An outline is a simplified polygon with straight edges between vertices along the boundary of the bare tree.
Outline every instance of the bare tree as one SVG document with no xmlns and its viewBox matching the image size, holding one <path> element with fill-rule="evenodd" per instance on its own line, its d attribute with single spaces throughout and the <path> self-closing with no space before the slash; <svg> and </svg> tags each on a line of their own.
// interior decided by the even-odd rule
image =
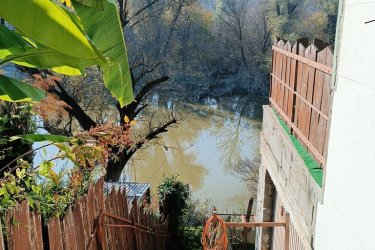
<svg viewBox="0 0 375 250">
<path fill-rule="evenodd" d="M 245 158 L 246 159 L 241 159 L 237 164 L 232 167 L 231 172 L 233 175 L 239 178 L 246 183 L 250 191 L 254 197 L 256 196 L 257 192 L 258 180 L 258 176 L 259 172 L 260 162 L 258 159 L 252 160 Z"/>
</svg>

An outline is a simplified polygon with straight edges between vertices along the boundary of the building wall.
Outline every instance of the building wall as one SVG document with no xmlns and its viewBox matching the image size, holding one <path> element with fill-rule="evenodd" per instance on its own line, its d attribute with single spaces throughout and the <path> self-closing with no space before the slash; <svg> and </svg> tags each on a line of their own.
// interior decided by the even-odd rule
<svg viewBox="0 0 375 250">
<path fill-rule="evenodd" d="M 336 77 L 334 83 L 336 87 L 333 100 L 331 124 L 326 173 L 325 179 L 323 204 L 318 207 L 315 249 L 321 250 L 375 249 L 375 22 L 364 24 L 368 21 L 375 19 L 375 2 L 366 0 L 348 0 L 342 1 L 339 15 L 341 19 L 338 28 L 338 33 L 336 41 Z"/>
<path fill-rule="evenodd" d="M 257 220 L 261 221 L 268 212 L 266 202 L 268 189 L 265 180 L 266 173 L 268 172 L 276 189 L 277 197 L 274 209 L 274 219 L 283 220 L 280 216 L 282 208 L 290 214 L 290 218 L 292 230 L 292 236 L 291 249 L 310 249 L 314 238 L 316 212 L 316 208 L 319 200 L 321 200 L 321 189 L 316 183 L 308 171 L 303 161 L 296 150 L 289 137 L 281 126 L 272 109 L 268 106 L 264 106 L 263 121 L 263 127 L 261 137 L 261 144 L 260 148 L 261 154 L 261 163 L 259 185 L 258 189 L 257 216 Z M 284 248 L 278 244 L 282 229 L 276 229 L 273 233 L 273 248 L 278 250 Z M 263 249 L 261 240 L 264 235 L 263 229 L 258 229 L 257 234 L 257 245 L 258 249 Z"/>
</svg>

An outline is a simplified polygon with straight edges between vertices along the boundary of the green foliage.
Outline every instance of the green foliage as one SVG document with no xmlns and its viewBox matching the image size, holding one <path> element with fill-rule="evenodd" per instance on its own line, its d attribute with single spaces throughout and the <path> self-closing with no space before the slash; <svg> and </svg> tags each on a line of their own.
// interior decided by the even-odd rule
<svg viewBox="0 0 375 250">
<path fill-rule="evenodd" d="M 158 195 L 160 203 L 160 211 L 167 215 L 174 215 L 178 218 L 184 214 L 184 209 L 186 209 L 188 205 L 188 201 L 191 193 L 189 185 L 184 183 L 178 179 L 178 176 L 173 176 L 169 177 L 165 177 L 162 182 L 162 183 L 158 188 Z"/>
<path fill-rule="evenodd" d="M 308 1 L 286 0 L 274 0 L 269 3 L 267 15 L 267 24 L 274 37 L 280 37 L 287 40 L 294 41 L 300 38 L 305 38 L 312 39 L 317 38 L 332 45 L 334 44 L 334 40 L 336 23 L 338 6 L 338 0 L 325 0 L 314 2 Z"/>
<path fill-rule="evenodd" d="M 74 2 L 73 3 L 75 10 L 78 15 L 86 33 L 98 48 L 111 62 L 107 65 L 103 67 L 103 74 L 105 85 L 117 99 L 121 104 L 129 102 L 133 97 L 133 92 L 127 54 L 123 32 L 116 6 L 106 0 L 100 0 L 97 2 L 102 2 L 104 9 L 103 11 L 98 11 L 78 3 Z M 113 84 L 120 81 L 123 84 Z"/>
<path fill-rule="evenodd" d="M 183 237 L 183 217 L 186 212 L 190 198 L 191 191 L 189 185 L 184 183 L 178 179 L 178 176 L 172 176 L 170 177 L 164 177 L 162 184 L 158 188 L 158 196 L 160 204 L 160 212 L 166 216 L 168 216 L 168 227 L 171 239 L 169 249 L 182 249 Z"/>
<path fill-rule="evenodd" d="M 51 161 L 45 161 L 39 166 L 39 171 L 35 172 L 28 162 L 21 160 L 15 174 L 5 173 L 4 176 L 0 181 L 0 214 L 4 214 L 6 210 L 14 206 L 21 201 L 27 199 L 32 209 L 41 213 L 44 220 L 46 221 L 53 216 L 62 216 L 70 205 L 74 202 L 76 197 L 83 195 L 86 191 L 89 184 L 93 179 L 91 171 L 76 168 L 68 172 L 69 180 L 64 180 L 64 174 L 56 174 L 52 169 L 54 165 Z M 79 176 L 79 183 L 76 182 Z"/>
<path fill-rule="evenodd" d="M 4 172 L 0 181 L 0 215 L 21 201 L 27 199 L 32 209 L 40 212 L 45 222 L 52 216 L 62 216 L 70 205 L 73 204 L 76 198 L 85 194 L 90 183 L 103 176 L 105 172 L 104 168 L 109 158 L 113 156 L 111 149 L 116 146 L 123 145 L 125 146 L 130 144 L 128 127 L 115 126 L 111 125 L 101 125 L 87 132 L 83 132 L 76 134 L 74 138 L 69 138 L 68 142 L 64 142 L 67 138 L 42 135 L 35 137 L 28 135 L 26 138 L 31 141 L 38 141 L 42 139 L 59 139 L 63 138 L 62 142 L 55 142 L 54 144 L 59 150 L 56 154 L 49 159 L 44 159 L 38 166 L 32 167 L 28 161 L 21 159 L 25 157 L 18 157 L 15 166 L 11 165 L 9 171 Z M 71 169 L 57 171 L 55 164 L 57 159 L 66 159 L 73 165 Z M 11 142 L 25 142 L 18 139 Z M 16 105 L 12 103 L 5 103 L 8 105 Z M 2 129 L 2 123 L 0 123 L 0 129 Z"/>
<path fill-rule="evenodd" d="M 0 16 L 16 28 L 16 33 L 10 30 L 0 23 L 0 35 L 0 65 L 10 61 L 20 65 L 42 69 L 50 69 L 56 72 L 69 75 L 79 74 L 86 68 L 93 65 L 98 65 L 103 69 L 105 85 L 119 102 L 123 106 L 133 101 L 133 93 L 131 79 L 122 28 L 115 3 L 105 0 L 81 0 L 74 2 L 75 12 L 52 1 L 38 0 L 22 0 L 18 1 L 0 0 Z M 20 90 L 12 84 L 3 89 L 3 99 L 14 100 L 9 95 Z M 5 86 L 6 82 L 0 82 L 0 84 Z M 26 97 L 33 98 L 33 96 L 26 95 Z"/>
<path fill-rule="evenodd" d="M 89 7 L 93 8 L 97 10 L 101 10 L 101 12 L 104 8 L 103 5 L 103 1 L 93 0 L 75 0 L 75 2 L 77 2 Z"/>
<path fill-rule="evenodd" d="M 18 134 L 29 133 L 33 133 L 35 130 L 35 124 L 32 118 L 32 108 L 31 104 L 27 103 L 20 103 L 0 102 L 0 166 L 3 167 L 22 154 L 30 150 L 31 150 L 31 143 L 26 141 L 18 140 L 14 141 L 9 139 L 10 137 Z M 31 162 L 31 156 L 24 158 L 30 162 Z M 0 171 L 0 178 L 2 174 Z"/>
<path fill-rule="evenodd" d="M 15 175 L 5 171 L 3 178 L 0 181 L 0 212 L 1 214 L 21 201 L 27 199 L 32 209 L 41 212 L 43 218 L 46 222 L 50 217 L 63 215 L 68 207 L 73 204 L 76 198 L 84 194 L 88 187 L 89 183 L 97 178 L 97 169 L 100 168 L 100 164 L 92 168 L 85 165 L 75 165 L 73 169 L 57 173 L 52 169 L 56 166 L 52 160 L 44 160 L 35 170 L 27 161 L 19 160 L 15 173 Z M 74 155 L 71 150 L 61 151 L 58 154 L 62 159 L 66 154 L 70 154 L 70 158 L 80 161 L 79 157 L 88 152 L 81 152 L 76 147 L 77 151 Z M 92 154 L 82 156 L 86 158 L 92 157 Z M 101 161 L 97 158 L 90 158 L 90 160 Z M 66 145 L 65 149 L 70 149 L 70 145 Z"/>
<path fill-rule="evenodd" d="M 201 226 L 197 226 L 199 227 L 184 227 L 183 230 L 183 249 L 186 250 L 198 250 L 202 249 L 201 239 L 202 237 L 203 227 Z"/>
<path fill-rule="evenodd" d="M 68 14 L 66 10 L 52 1 L 38 0 L 23 0 L 17 1 L 1 0 L 0 4 L 2 7 L 0 10 L 0 14 L 5 20 L 18 29 L 22 33 L 46 47 L 50 48 L 55 51 L 74 57 L 88 59 L 92 59 L 99 58 L 95 48 L 86 37 L 79 26 L 75 22 L 72 16 Z"/>
<path fill-rule="evenodd" d="M 12 78 L 7 77 L 2 75 L 0 75 L 0 99 L 3 100 L 11 102 L 16 102 L 33 100 L 38 101 L 42 100 L 46 95 L 44 91 L 35 87 Z"/>
<path fill-rule="evenodd" d="M 26 141 L 33 142 L 51 141 L 54 142 L 68 142 L 72 140 L 73 140 L 73 138 L 59 135 L 39 134 L 23 134 L 21 135 L 13 136 L 9 139 L 14 140 L 21 139 Z"/>
</svg>

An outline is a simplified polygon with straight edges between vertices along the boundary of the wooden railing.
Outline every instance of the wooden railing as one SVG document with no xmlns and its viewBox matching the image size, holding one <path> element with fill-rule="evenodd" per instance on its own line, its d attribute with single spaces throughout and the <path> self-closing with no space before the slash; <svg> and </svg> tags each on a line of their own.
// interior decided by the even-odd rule
<svg viewBox="0 0 375 250">
<path fill-rule="evenodd" d="M 305 147 L 308 151 L 320 165 L 324 169 L 326 162 L 327 146 L 329 126 L 331 97 L 331 82 L 333 53 L 331 48 L 318 41 L 314 41 L 314 44 L 309 44 L 304 40 L 300 40 L 292 46 L 291 43 L 278 39 L 272 48 L 272 61 L 271 80 L 270 103 L 286 123 L 290 130 Z"/>
</svg>

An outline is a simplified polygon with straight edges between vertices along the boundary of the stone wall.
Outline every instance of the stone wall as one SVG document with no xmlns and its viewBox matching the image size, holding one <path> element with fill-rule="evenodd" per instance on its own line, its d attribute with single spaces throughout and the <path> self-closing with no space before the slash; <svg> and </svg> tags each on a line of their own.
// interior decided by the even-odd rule
<svg viewBox="0 0 375 250">
<path fill-rule="evenodd" d="M 264 211 L 267 211 L 266 204 L 264 198 L 268 199 L 267 195 L 268 186 L 266 183 L 266 174 L 268 172 L 276 188 L 277 196 L 281 201 L 278 205 L 283 207 L 285 211 L 289 213 L 293 229 L 297 232 L 299 240 L 305 249 L 310 249 L 314 238 L 316 215 L 316 208 L 318 203 L 321 199 L 322 191 L 310 174 L 303 161 L 296 150 L 289 137 L 281 125 L 273 111 L 269 106 L 264 106 L 263 125 L 260 150 L 261 156 L 261 167 L 259 177 L 258 199 L 257 206 L 257 219 L 263 221 Z M 258 228 L 257 235 L 257 246 L 260 250 L 262 244 L 260 239 L 262 234 L 262 230 Z M 276 207 L 273 211 L 280 211 L 280 208 Z M 272 249 L 282 249 L 274 245 Z M 291 244 L 291 249 L 294 249 Z"/>
</svg>

